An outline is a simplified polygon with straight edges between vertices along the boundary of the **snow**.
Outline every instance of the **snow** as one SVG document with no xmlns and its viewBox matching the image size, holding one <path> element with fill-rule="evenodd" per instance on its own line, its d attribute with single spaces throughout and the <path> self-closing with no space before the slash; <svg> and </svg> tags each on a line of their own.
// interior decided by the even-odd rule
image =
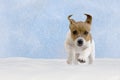
<svg viewBox="0 0 120 80">
<path fill-rule="evenodd" d="M 20 58 L 1 58 L 0 61 L 0 80 L 120 80 L 120 59 L 96 59 L 94 63 L 95 64 L 89 65 L 87 64 L 71 65 L 66 64 L 66 63 L 65 59 L 38 59 L 24 58 L 18 57 Z"/>
</svg>

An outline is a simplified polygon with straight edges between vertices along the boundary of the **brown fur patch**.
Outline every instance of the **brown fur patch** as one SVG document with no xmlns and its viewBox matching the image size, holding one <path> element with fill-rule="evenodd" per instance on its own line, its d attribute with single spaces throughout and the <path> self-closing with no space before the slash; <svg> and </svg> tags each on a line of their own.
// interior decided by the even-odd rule
<svg viewBox="0 0 120 80">
<path fill-rule="evenodd" d="M 92 39 L 92 37 L 90 33 L 90 31 L 91 25 L 85 22 L 75 22 L 71 24 L 70 25 L 71 36 L 73 40 L 74 40 L 79 37 L 83 37 L 86 41 L 88 41 Z M 76 31 L 76 34 L 72 33 L 75 31 Z M 87 35 L 87 33 L 88 33 L 88 34 Z"/>
</svg>

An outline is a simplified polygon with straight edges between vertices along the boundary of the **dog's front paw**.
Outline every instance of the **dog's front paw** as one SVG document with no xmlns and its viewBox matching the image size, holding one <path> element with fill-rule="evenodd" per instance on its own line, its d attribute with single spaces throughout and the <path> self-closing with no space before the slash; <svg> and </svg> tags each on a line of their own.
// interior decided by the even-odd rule
<svg viewBox="0 0 120 80">
<path fill-rule="evenodd" d="M 85 63 L 86 62 L 86 58 L 82 57 L 81 57 L 77 60 L 81 63 Z"/>
<path fill-rule="evenodd" d="M 81 63 L 85 63 L 87 61 L 79 59 L 77 60 Z"/>
</svg>

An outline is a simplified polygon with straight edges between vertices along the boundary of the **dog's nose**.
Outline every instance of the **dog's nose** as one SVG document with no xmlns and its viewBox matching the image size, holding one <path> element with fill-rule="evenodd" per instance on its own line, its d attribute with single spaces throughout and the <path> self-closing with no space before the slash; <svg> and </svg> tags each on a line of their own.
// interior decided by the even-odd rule
<svg viewBox="0 0 120 80">
<path fill-rule="evenodd" d="M 83 45 L 83 41 L 84 40 L 80 39 L 78 41 L 78 46 L 82 46 Z"/>
</svg>

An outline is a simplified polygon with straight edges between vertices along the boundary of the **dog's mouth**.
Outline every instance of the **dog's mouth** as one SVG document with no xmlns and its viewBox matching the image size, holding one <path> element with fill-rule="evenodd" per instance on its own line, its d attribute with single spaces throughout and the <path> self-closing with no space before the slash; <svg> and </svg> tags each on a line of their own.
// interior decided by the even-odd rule
<svg viewBox="0 0 120 80">
<path fill-rule="evenodd" d="M 78 47 L 82 47 L 84 45 L 82 44 L 77 44 Z"/>
</svg>

